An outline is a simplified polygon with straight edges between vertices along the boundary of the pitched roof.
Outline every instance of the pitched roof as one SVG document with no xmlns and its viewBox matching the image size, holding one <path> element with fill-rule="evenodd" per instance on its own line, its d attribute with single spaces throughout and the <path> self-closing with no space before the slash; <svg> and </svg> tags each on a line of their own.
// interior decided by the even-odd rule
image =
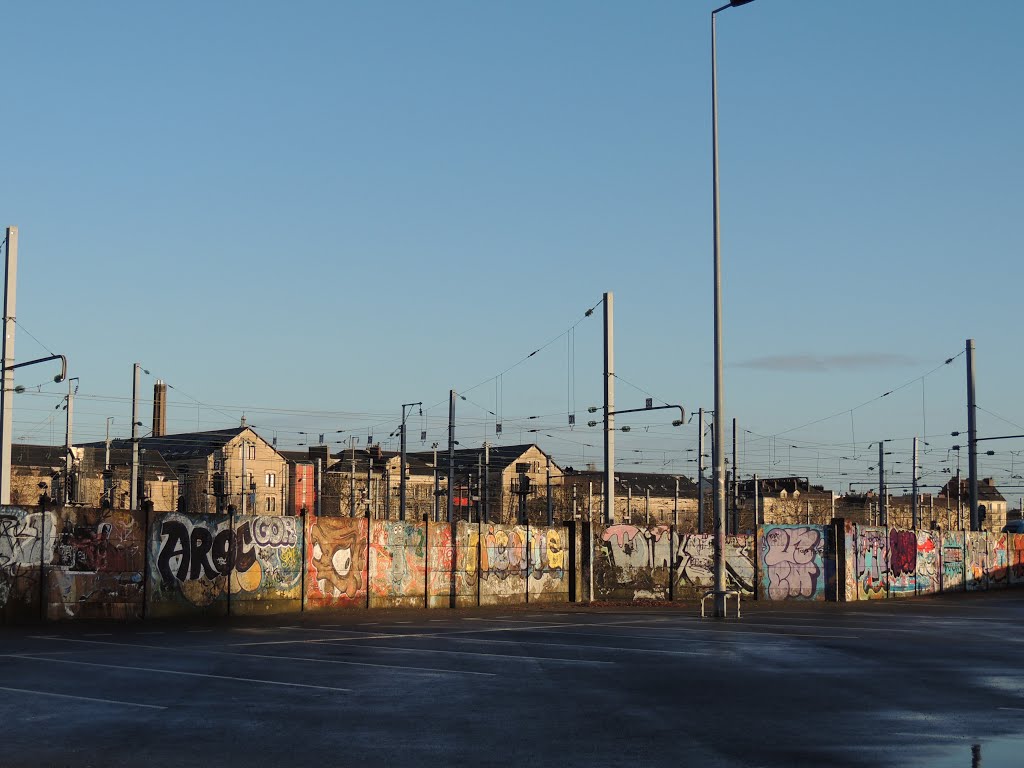
<svg viewBox="0 0 1024 768">
<path fill-rule="evenodd" d="M 678 480 L 679 493 L 684 496 L 695 496 L 697 492 L 697 483 L 686 476 L 657 473 L 615 471 L 616 495 L 624 495 L 631 489 L 633 493 L 643 495 L 649 490 L 652 496 L 661 497 L 675 496 L 676 482 Z M 572 471 L 569 467 L 564 474 L 564 481 L 572 483 L 585 482 L 603 483 L 604 475 L 602 471 Z"/>
<path fill-rule="evenodd" d="M 503 445 L 492 445 L 489 449 L 488 467 L 491 472 L 501 472 L 516 462 L 530 449 L 535 449 L 549 459 L 553 470 L 560 471 L 559 465 L 542 449 L 536 444 Z M 478 458 L 484 455 L 484 447 L 455 449 L 455 471 L 474 471 L 478 464 Z M 448 451 L 440 448 L 437 452 L 437 465 L 440 470 L 446 472 L 448 465 Z M 433 451 L 410 454 L 429 465 L 433 465 Z"/>
<path fill-rule="evenodd" d="M 240 426 L 225 429 L 164 435 L 157 437 L 143 437 L 139 439 L 140 448 L 156 451 L 168 462 L 172 462 L 205 457 L 218 450 L 244 432 L 249 431 L 259 437 L 249 426 Z M 126 437 L 110 441 L 113 448 L 131 450 L 131 440 Z M 101 447 L 105 444 L 101 441 L 84 444 L 89 447 Z"/>
</svg>

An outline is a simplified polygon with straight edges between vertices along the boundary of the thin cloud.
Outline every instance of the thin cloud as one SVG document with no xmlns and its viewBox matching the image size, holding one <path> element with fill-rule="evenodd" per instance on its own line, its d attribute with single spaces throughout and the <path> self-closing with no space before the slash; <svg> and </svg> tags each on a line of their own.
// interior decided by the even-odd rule
<svg viewBox="0 0 1024 768">
<path fill-rule="evenodd" d="M 797 354 L 768 355 L 737 363 L 736 367 L 785 372 L 809 372 L 822 373 L 836 371 L 849 371 L 878 369 L 918 365 L 921 361 L 909 355 L 893 353 L 867 353 L 862 354 L 828 355 L 821 356 Z"/>
</svg>

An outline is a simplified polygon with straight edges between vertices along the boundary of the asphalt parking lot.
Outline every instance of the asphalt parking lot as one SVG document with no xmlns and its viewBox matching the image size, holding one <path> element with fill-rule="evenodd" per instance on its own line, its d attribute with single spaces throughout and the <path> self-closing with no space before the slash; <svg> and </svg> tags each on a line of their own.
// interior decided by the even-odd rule
<svg viewBox="0 0 1024 768">
<path fill-rule="evenodd" d="M 1021 766 L 1024 762 L 1023 591 L 853 604 L 746 603 L 742 620 L 700 620 L 693 606 L 524 607 L 515 609 L 315 612 L 214 623 L 52 624 L 0 629 L 0 766 L 166 766 L 505 765 L 880 766 Z"/>
</svg>

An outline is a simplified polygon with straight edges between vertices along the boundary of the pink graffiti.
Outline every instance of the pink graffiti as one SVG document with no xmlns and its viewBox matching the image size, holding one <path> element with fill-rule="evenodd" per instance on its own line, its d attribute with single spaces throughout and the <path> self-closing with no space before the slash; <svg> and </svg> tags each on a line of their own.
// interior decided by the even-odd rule
<svg viewBox="0 0 1024 768">
<path fill-rule="evenodd" d="M 792 529 L 780 528 L 771 529 L 765 534 L 764 545 L 764 563 L 767 569 L 769 578 L 769 597 L 774 600 L 795 597 L 813 598 L 816 594 L 820 569 L 815 560 L 820 549 L 821 535 L 817 529 L 800 527 Z"/>
</svg>

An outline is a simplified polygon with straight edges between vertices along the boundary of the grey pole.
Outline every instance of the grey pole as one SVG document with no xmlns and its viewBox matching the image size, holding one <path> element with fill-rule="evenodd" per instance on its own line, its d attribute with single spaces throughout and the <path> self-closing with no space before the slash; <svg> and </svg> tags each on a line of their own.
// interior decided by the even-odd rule
<svg viewBox="0 0 1024 768">
<path fill-rule="evenodd" d="M 404 522 L 406 514 L 406 429 L 405 404 L 402 407 L 402 417 L 400 429 L 400 489 L 399 512 L 399 520 Z"/>
<path fill-rule="evenodd" d="M 350 436 L 349 440 L 350 444 L 351 463 L 350 472 L 350 517 L 355 517 L 355 465 L 356 467 L 355 456 L 354 439 Z"/>
<path fill-rule="evenodd" d="M 918 492 L 918 438 L 914 436 L 913 441 L 912 474 L 912 528 L 916 530 L 919 526 L 919 520 L 920 516 Z"/>
<path fill-rule="evenodd" d="M 546 486 L 547 508 L 547 523 L 548 527 L 553 527 L 553 504 L 551 482 L 551 476 L 550 457 L 546 457 Z"/>
<path fill-rule="evenodd" d="M 131 469 L 130 510 L 137 510 L 139 502 L 138 493 L 139 463 L 138 422 L 138 391 L 140 383 L 140 364 L 136 362 L 133 366 L 132 418 L 131 436 L 132 444 Z"/>
<path fill-rule="evenodd" d="M 702 407 L 699 411 L 698 442 L 698 519 L 697 523 L 698 533 L 704 533 L 704 518 L 705 514 L 704 505 L 704 466 L 703 462 L 704 454 L 704 411 Z"/>
<path fill-rule="evenodd" d="M 588 496 L 587 505 L 588 515 L 587 517 L 588 521 L 592 523 L 593 519 L 593 511 L 592 507 L 593 495 L 593 482 L 588 480 Z M 1022 499 L 1022 503 L 1024 503 L 1024 499 Z"/>
<path fill-rule="evenodd" d="M 615 509 L 614 462 L 614 367 L 613 312 L 613 293 L 605 292 L 603 301 L 604 311 L 604 468 L 604 523 L 610 526 L 614 521 Z"/>
<path fill-rule="evenodd" d="M 577 495 L 578 487 L 575 481 L 572 487 L 572 517 L 574 521 L 577 517 Z"/>
<path fill-rule="evenodd" d="M 477 508 L 477 522 L 480 523 L 483 519 L 483 512 L 482 512 L 484 496 L 484 490 L 479 487 L 483 482 L 484 475 L 483 464 L 483 452 L 481 451 L 478 455 L 477 476 L 478 488 L 476 510 Z"/>
<path fill-rule="evenodd" d="M 315 506 L 316 512 L 316 516 L 320 518 L 322 511 L 321 501 L 322 499 L 322 459 L 317 457 L 316 464 L 316 501 Z"/>
<path fill-rule="evenodd" d="M 367 501 L 367 518 L 373 518 L 373 492 L 372 490 L 373 456 L 368 454 L 367 471 L 366 499 Z"/>
<path fill-rule="evenodd" d="M 453 497 L 454 479 L 455 437 L 455 400 L 456 394 L 454 390 L 450 390 L 449 416 L 448 433 L 448 457 L 447 480 L 447 519 L 449 523 L 454 522 L 454 501 Z"/>
<path fill-rule="evenodd" d="M 739 512 L 738 508 L 739 500 L 739 475 L 737 457 L 737 420 L 733 417 L 732 424 L 732 515 L 731 533 L 734 535 L 738 534 L 738 524 Z"/>
<path fill-rule="evenodd" d="M 645 500 L 645 524 L 649 526 L 650 522 L 650 491 L 649 486 L 646 491 Z"/>
<path fill-rule="evenodd" d="M 484 480 L 483 499 L 484 503 L 483 516 L 483 521 L 490 524 L 490 510 L 489 487 L 489 455 L 491 443 L 484 441 Z"/>
<path fill-rule="evenodd" d="M 978 504 L 978 484 L 976 410 L 974 340 L 969 338 L 966 342 L 968 416 L 969 479 L 969 496 L 970 524 L 972 532 L 980 530 L 980 524 Z"/>
<path fill-rule="evenodd" d="M 439 522 L 439 507 L 440 479 L 437 460 L 437 451 L 434 447 L 433 454 L 434 495 L 433 512 L 433 518 L 434 522 Z"/>
<path fill-rule="evenodd" d="M 716 13 L 729 6 L 724 6 L 711 13 L 711 32 L 713 177 L 714 333 L 714 389 L 713 480 L 715 492 L 714 501 L 714 571 L 715 617 L 724 617 L 726 613 L 726 567 L 724 546 L 725 540 L 725 494 L 723 425 L 725 418 L 723 376 L 721 278 L 718 145 L 717 53 L 716 46 Z"/>
<path fill-rule="evenodd" d="M 758 506 L 759 504 L 758 494 L 759 488 L 759 479 L 757 474 L 753 474 L 753 484 L 754 488 L 753 492 L 754 496 L 754 522 L 755 530 L 760 523 Z"/>
<path fill-rule="evenodd" d="M 678 528 L 678 518 L 679 486 L 679 479 L 677 476 L 675 479 L 674 501 L 673 508 L 673 526 Z"/>
<path fill-rule="evenodd" d="M 13 425 L 14 372 L 11 367 L 14 363 L 15 330 L 16 326 L 16 294 L 18 251 L 18 227 L 9 225 L 6 230 L 5 286 L 3 313 L 3 328 L 2 351 L 0 355 L 2 359 L 2 387 L 0 387 L 0 504 L 7 505 L 11 503 L 11 444 Z"/>
<path fill-rule="evenodd" d="M 66 422 L 66 432 L 65 479 L 63 496 L 66 504 L 72 501 L 70 484 L 73 468 L 73 455 L 72 451 L 73 441 L 73 419 L 74 397 L 73 384 L 74 378 L 68 380 L 68 388 Z"/>
<path fill-rule="evenodd" d="M 114 418 L 115 417 L 107 417 L 106 422 L 105 454 L 105 470 L 110 470 L 110 425 Z"/>
<path fill-rule="evenodd" d="M 631 505 L 632 493 L 632 489 L 631 485 L 627 485 L 627 498 L 626 513 L 624 522 L 628 524 L 632 524 L 632 512 Z"/>
<path fill-rule="evenodd" d="M 887 506 L 886 489 L 884 471 L 884 441 L 879 441 L 879 458 L 878 462 L 879 480 L 879 526 L 887 526 L 888 522 L 887 517 Z"/>
<path fill-rule="evenodd" d="M 242 455 L 241 460 L 241 502 L 240 506 L 242 516 L 246 515 L 247 511 L 246 484 L 247 479 L 246 468 L 247 443 L 243 440 L 241 444 Z"/>
</svg>

